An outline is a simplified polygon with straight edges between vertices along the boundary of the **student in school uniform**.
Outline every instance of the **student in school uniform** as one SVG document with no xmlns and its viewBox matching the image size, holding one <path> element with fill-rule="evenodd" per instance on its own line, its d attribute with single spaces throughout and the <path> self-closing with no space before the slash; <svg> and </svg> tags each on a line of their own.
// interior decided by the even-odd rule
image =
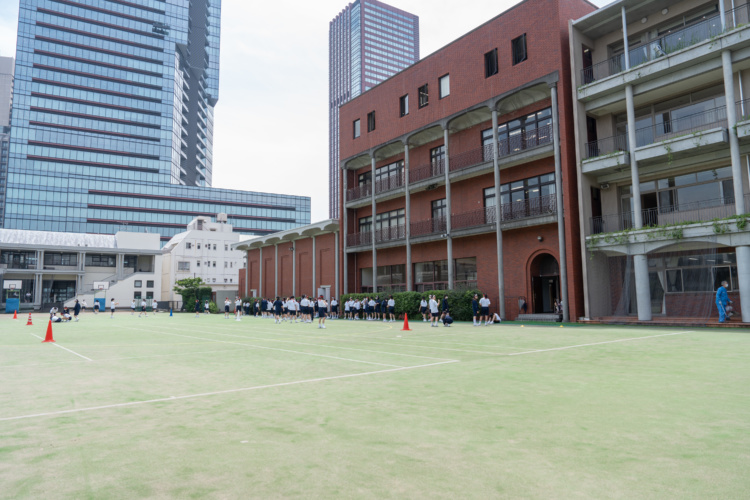
<svg viewBox="0 0 750 500">
<path fill-rule="evenodd" d="M 230 313 L 230 309 L 231 303 L 227 296 L 226 298 L 225 296 L 224 309 L 224 318 L 228 320 Z"/>
<path fill-rule="evenodd" d="M 111 313 L 110 318 L 113 319 L 115 311 L 116 305 L 118 303 L 116 303 L 114 298 L 112 298 L 110 302 L 110 307 Z"/>
<path fill-rule="evenodd" d="M 428 305 L 428 301 L 423 298 L 422 299 L 420 303 L 420 312 L 423 318 L 423 322 L 427 322 Z"/>
<path fill-rule="evenodd" d="M 136 302 L 134 298 L 131 303 L 131 315 L 134 315 L 134 313 L 136 309 Z"/>
<path fill-rule="evenodd" d="M 237 296 L 236 295 L 235 306 L 235 313 L 236 321 L 240 321 L 241 320 L 242 310 L 242 303 L 241 299 Z"/>
<path fill-rule="evenodd" d="M 331 301 L 330 306 L 331 304 L 331 319 L 338 319 L 338 302 L 334 296 Z"/>
<path fill-rule="evenodd" d="M 388 313 L 390 318 L 390 322 L 395 322 L 395 301 L 392 295 L 391 295 L 388 300 Z"/>
<path fill-rule="evenodd" d="M 318 328 L 326 329 L 325 322 L 327 314 L 327 308 L 328 306 L 322 295 L 320 295 L 317 301 L 318 315 Z"/>
<path fill-rule="evenodd" d="M 210 314 L 210 305 L 208 300 L 206 300 L 204 304 L 204 314 Z"/>
<path fill-rule="evenodd" d="M 141 302 L 141 311 L 138 316 L 140 319 L 141 315 L 144 315 L 146 318 L 147 316 L 147 311 L 146 313 L 147 303 L 144 297 Z"/>
<path fill-rule="evenodd" d="M 429 306 L 431 318 L 431 327 L 438 327 L 439 314 L 438 309 L 438 303 L 435 295 L 430 295 Z"/>
<path fill-rule="evenodd" d="M 491 303 L 487 295 L 488 294 L 484 294 L 483 298 L 479 300 L 480 310 L 480 324 L 484 317 L 484 326 L 487 326 L 487 322 L 489 321 L 490 317 L 489 311 L 489 307 Z"/>
</svg>

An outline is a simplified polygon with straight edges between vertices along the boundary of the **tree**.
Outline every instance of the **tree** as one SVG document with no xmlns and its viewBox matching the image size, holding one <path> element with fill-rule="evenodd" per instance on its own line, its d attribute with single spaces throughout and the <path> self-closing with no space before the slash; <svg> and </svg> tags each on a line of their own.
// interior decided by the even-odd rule
<svg viewBox="0 0 750 500">
<path fill-rule="evenodd" d="M 201 278 L 187 278 L 177 281 L 173 289 L 173 291 L 182 296 L 183 306 L 186 309 L 192 308 L 197 297 L 201 302 L 211 299 L 212 288 L 204 284 Z"/>
</svg>

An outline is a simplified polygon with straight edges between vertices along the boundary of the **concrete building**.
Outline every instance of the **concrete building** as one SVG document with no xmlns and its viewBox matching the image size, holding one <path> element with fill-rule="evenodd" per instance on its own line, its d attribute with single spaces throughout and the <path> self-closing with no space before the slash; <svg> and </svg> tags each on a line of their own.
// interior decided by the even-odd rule
<svg viewBox="0 0 750 500">
<path fill-rule="evenodd" d="M 244 252 L 232 248 L 240 241 L 240 235 L 233 231 L 233 227 L 226 223 L 226 214 L 218 214 L 215 222 L 207 217 L 197 217 L 187 226 L 187 230 L 172 237 L 162 250 L 162 282 L 161 296 L 163 300 L 181 302 L 181 297 L 172 290 L 176 282 L 181 279 L 197 277 L 213 289 L 213 300 L 221 305 L 227 296 L 233 301 L 239 292 L 238 271 L 245 267 L 246 256 Z"/>
<path fill-rule="evenodd" d="M 114 235 L 98 235 L 5 229 L 0 229 L 0 282 L 17 281 L 22 285 L 14 291 L 4 288 L 2 297 L 3 307 L 9 293 L 20 297 L 22 309 L 48 309 L 53 305 L 69 304 L 75 299 L 86 300 L 91 308 L 95 298 L 116 299 L 120 308 L 129 308 L 131 300 L 144 298 L 161 300 L 161 258 L 159 234 L 119 232 Z M 105 290 L 99 290 L 98 285 L 106 282 Z"/>
<path fill-rule="evenodd" d="M 575 122 L 580 237 L 585 317 L 628 317 L 647 322 L 662 318 L 717 316 L 713 295 L 724 279 L 730 283 L 730 297 L 745 322 L 750 322 L 750 228 L 745 224 L 750 207 L 748 172 L 750 165 L 750 103 L 745 96 L 750 88 L 750 6 L 744 1 L 650 1 L 620 0 L 569 23 Z"/>
<path fill-rule="evenodd" d="M 419 60 L 419 20 L 417 16 L 376 0 L 357 0 L 351 3 L 330 22 L 329 29 L 329 217 L 336 218 L 340 217 L 339 190 L 339 106 L 364 92 L 415 62 Z M 405 104 L 407 112 L 409 103 L 407 98 Z"/>
<path fill-rule="evenodd" d="M 66 2 L 47 0 L 21 0 L 20 9 L 4 222 L 6 228 L 101 234 L 113 234 L 120 230 L 159 232 L 165 241 L 182 230 L 195 217 L 226 213 L 236 233 L 261 235 L 310 223 L 310 198 L 211 188 L 212 166 L 213 110 L 218 101 L 220 2 L 197 0 L 189 2 L 155 2 L 150 0 Z"/>
<path fill-rule="evenodd" d="M 266 236 L 252 239 L 235 244 L 232 248 L 247 253 L 247 266 L 239 272 L 240 288 L 247 296 L 262 297 L 268 298 L 277 296 L 324 295 L 327 299 L 341 294 L 340 281 L 340 247 L 339 224 L 337 220 L 327 220 Z"/>
</svg>

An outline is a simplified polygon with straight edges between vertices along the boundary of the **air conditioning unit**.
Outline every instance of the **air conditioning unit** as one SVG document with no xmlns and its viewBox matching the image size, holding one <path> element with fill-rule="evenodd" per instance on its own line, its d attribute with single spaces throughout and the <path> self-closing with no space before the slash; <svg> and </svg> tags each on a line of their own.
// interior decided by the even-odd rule
<svg viewBox="0 0 750 500">
<path fill-rule="evenodd" d="M 606 190 L 610 188 L 610 187 L 609 183 L 602 183 L 600 186 L 600 187 L 602 190 Z"/>
<path fill-rule="evenodd" d="M 226 213 L 218 213 L 216 217 L 217 222 L 222 223 L 227 223 L 228 219 L 228 217 Z"/>
</svg>

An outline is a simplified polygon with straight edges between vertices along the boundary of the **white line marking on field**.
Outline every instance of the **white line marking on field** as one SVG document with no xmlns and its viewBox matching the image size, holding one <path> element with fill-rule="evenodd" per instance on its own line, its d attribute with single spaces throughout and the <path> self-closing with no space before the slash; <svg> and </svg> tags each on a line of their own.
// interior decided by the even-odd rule
<svg viewBox="0 0 750 500">
<path fill-rule="evenodd" d="M 239 338 L 244 339 L 260 340 L 272 342 L 280 342 L 287 343 L 320 347 L 326 347 L 336 349 L 350 350 L 371 353 L 384 354 L 409 357 L 414 357 L 423 359 L 446 360 L 446 358 L 439 358 L 401 353 L 385 351 L 378 351 L 338 346 L 334 346 L 323 344 L 302 342 L 283 339 L 263 338 L 241 335 L 217 332 L 213 334 Z M 319 337 L 315 336 L 314 338 L 338 341 L 350 341 L 348 340 L 340 340 L 334 337 Z M 392 343 L 384 345 L 396 345 L 396 343 Z M 309 338 L 312 336 L 305 336 Z"/>
<path fill-rule="evenodd" d="M 34 414 L 0 418 L 0 421 L 6 421 L 67 414 L 81 412 L 146 404 L 210 396 L 256 390 L 288 386 L 333 380 L 379 374 L 423 368 L 445 364 L 460 362 L 459 360 L 450 360 L 415 366 L 401 367 L 375 371 L 302 380 L 272 384 L 242 388 L 232 389 L 187 395 L 166 397 L 148 400 L 113 404 L 93 407 L 81 408 Z"/>
<path fill-rule="evenodd" d="M 60 345 L 56 342 L 55 342 L 51 344 L 66 351 L 67 351 L 86 360 L 90 362 L 93 362 L 93 360 Z M 29 334 L 41 340 L 45 340 L 40 337 L 34 334 L 30 333 Z"/>
<path fill-rule="evenodd" d="M 125 328 L 138 331 L 145 331 L 151 333 L 156 333 L 164 335 L 168 335 L 203 340 L 208 340 L 214 342 L 224 343 L 238 345 L 245 347 L 250 347 L 258 349 L 271 350 L 292 353 L 325 358 L 349 361 L 367 364 L 400 368 L 404 368 L 404 367 L 397 365 L 359 360 L 306 352 L 283 349 L 257 345 L 253 344 L 234 342 L 216 339 L 209 339 L 180 334 L 149 330 L 145 330 L 137 328 L 132 328 L 125 327 Z"/>
<path fill-rule="evenodd" d="M 685 331 L 681 332 L 677 332 L 673 333 L 656 335 L 633 338 L 619 339 L 615 340 L 592 343 L 577 345 L 545 349 L 534 350 L 523 352 L 506 354 L 512 356 L 551 351 L 563 350 L 581 347 L 592 346 L 613 343 L 623 342 L 636 340 L 649 339 L 659 337 L 679 335 L 690 333 L 695 333 L 692 331 Z"/>
</svg>

